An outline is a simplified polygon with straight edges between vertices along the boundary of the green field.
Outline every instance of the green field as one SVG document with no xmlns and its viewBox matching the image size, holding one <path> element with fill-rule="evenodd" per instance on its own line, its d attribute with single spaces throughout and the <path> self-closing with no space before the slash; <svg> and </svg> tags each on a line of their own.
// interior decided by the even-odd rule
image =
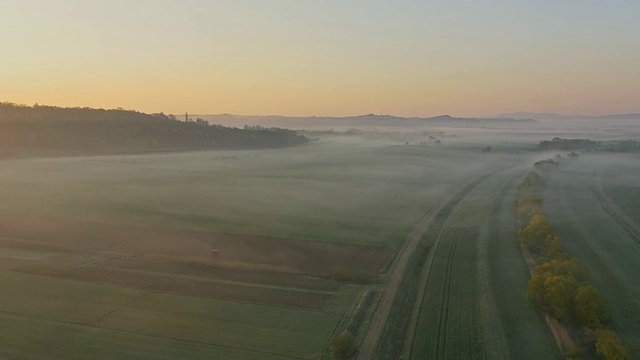
<svg viewBox="0 0 640 360">
<path fill-rule="evenodd" d="M 201 152 L 159 155 L 146 155 L 5 161 L 0 178 L 0 211 L 16 212 L 102 222 L 139 223 L 228 233 L 371 245 L 397 246 L 403 236 L 388 236 L 396 232 L 406 232 L 435 200 L 438 189 L 445 189 L 447 182 L 473 172 L 483 159 L 477 154 L 452 149 L 411 147 L 385 144 L 338 144 L 326 143 L 292 149 L 263 151 Z M 460 167 L 452 167 L 450 162 L 465 163 Z"/>
<path fill-rule="evenodd" d="M 478 358 L 547 359 L 561 356 L 542 316 L 524 296 L 529 272 L 519 247 L 513 205 L 516 188 L 534 162 L 548 155 L 523 151 L 531 137 L 499 142 L 488 131 L 476 133 L 460 131 L 462 135 L 443 138 L 442 145 L 418 145 L 419 134 L 352 137 L 328 136 L 303 147 L 263 151 L 221 151 L 166 154 L 3 160 L 0 174 L 0 282 L 0 316 L 2 323 L 0 357 L 14 358 L 195 359 L 328 359 L 332 338 L 348 328 L 360 343 L 376 325 L 374 321 L 408 239 L 417 239 L 415 253 L 407 253 L 406 271 L 402 275 L 374 352 L 379 359 Z M 624 179 L 611 175 L 613 170 L 594 166 L 567 169 L 553 176 L 544 201 L 567 250 L 586 262 L 600 291 L 610 295 L 617 330 L 625 341 L 637 347 L 639 279 L 635 270 L 637 213 L 635 196 L 624 197 L 635 178 Z M 480 150 L 489 143 L 496 149 L 488 154 Z"/>
<path fill-rule="evenodd" d="M 527 359 L 556 358 L 560 355 L 544 321 L 524 295 L 529 272 L 520 251 L 513 218 L 513 193 L 523 167 L 518 167 L 498 172 L 474 186 L 453 208 L 447 210 L 439 225 L 435 227 L 430 240 L 433 244 L 423 272 L 423 294 L 416 311 L 417 325 L 405 352 L 413 359 L 436 358 L 466 358 L 470 359 L 501 358 Z"/>
<path fill-rule="evenodd" d="M 2 348 L 0 352 L 3 356 L 24 358 L 83 359 L 89 354 L 96 358 L 167 358 L 200 358 L 206 355 L 237 359 L 261 359 L 316 358 L 320 355 L 338 321 L 354 300 L 354 293 L 341 291 L 334 294 L 335 300 L 322 310 L 312 311 L 174 295 L 142 289 L 127 288 L 98 283 L 74 281 L 3 270 L 0 274 L 0 285 L 5 290 L 0 298 L 0 316 L 2 320 Z M 15 254 L 0 248 L 0 254 L 5 261 Z"/>
<path fill-rule="evenodd" d="M 568 252 L 577 257 L 589 267 L 594 284 L 608 300 L 612 312 L 615 330 L 637 358 L 640 353 L 640 273 L 637 266 L 640 248 L 637 218 L 629 205 L 638 196 L 639 188 L 630 184 L 636 183 L 640 169 L 637 155 L 618 155 L 584 157 L 554 175 L 549 182 L 545 191 L 545 210 Z M 621 197 L 621 185 L 626 194 Z"/>
<path fill-rule="evenodd" d="M 477 261 L 476 244 L 477 229 L 469 228 L 447 228 L 441 236 L 440 243 L 435 256 L 430 265 L 427 283 L 419 314 L 418 329 L 411 354 L 412 358 L 418 359 L 433 358 L 482 358 L 486 356 L 482 345 L 480 316 L 478 297 L 478 288 L 474 277 L 469 275 L 474 273 Z"/>
<path fill-rule="evenodd" d="M 499 192 L 494 194 L 491 200 L 487 199 L 482 202 L 489 206 L 482 223 L 478 242 L 479 250 L 478 283 L 481 290 L 481 307 L 485 324 L 483 331 L 485 347 L 489 358 L 512 358 L 521 359 L 558 358 L 560 354 L 545 324 L 530 302 L 525 299 L 525 285 L 529 278 L 529 271 L 523 259 L 518 239 L 515 235 L 515 225 L 513 215 L 514 186 L 520 180 L 520 176 L 515 175 L 506 177 L 498 186 Z M 486 192 L 484 196 L 492 193 Z"/>
<path fill-rule="evenodd" d="M 0 311 L 6 324 L 0 356 L 35 358 L 85 358 L 90 354 L 102 358 L 201 358 L 205 356 L 229 359 L 326 358 L 331 336 L 345 327 L 365 332 L 378 285 L 347 284 L 320 277 L 330 266 L 356 269 L 367 264 L 353 264 L 353 259 L 377 259 L 392 254 L 424 212 L 467 177 L 510 158 L 500 154 L 490 157 L 477 151 L 479 145 L 408 146 L 388 139 L 365 141 L 327 138 L 302 148 L 264 151 L 238 151 L 17 160 L 5 160 L 0 174 L 0 211 L 5 215 L 0 240 L 3 262 L 0 271 L 0 286 L 9 291 L 0 298 Z M 245 263 L 260 256 L 242 258 L 252 244 L 275 256 L 289 250 L 292 256 L 314 256 L 314 251 L 349 251 L 354 256 L 332 259 L 316 258 L 309 268 L 292 258 L 258 264 Z M 219 237 L 220 255 L 207 254 L 207 239 Z M 374 289 L 365 309 L 355 311 L 362 294 Z"/>
</svg>

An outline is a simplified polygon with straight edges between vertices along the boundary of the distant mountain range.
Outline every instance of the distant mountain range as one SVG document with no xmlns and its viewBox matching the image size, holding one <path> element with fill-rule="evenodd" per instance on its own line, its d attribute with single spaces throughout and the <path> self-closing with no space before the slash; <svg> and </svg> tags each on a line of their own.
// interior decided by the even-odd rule
<svg viewBox="0 0 640 360">
<path fill-rule="evenodd" d="M 518 112 L 512 112 L 498 115 L 497 118 L 512 119 L 524 119 L 547 120 L 640 120 L 640 113 L 622 114 L 613 114 L 593 116 L 587 115 L 566 115 L 554 113 Z"/>
<path fill-rule="evenodd" d="M 531 119 L 499 118 L 462 118 L 445 115 L 425 118 L 417 117 L 403 117 L 371 114 L 355 116 L 339 117 L 297 117 L 275 116 L 248 116 L 225 114 L 218 115 L 193 115 L 193 117 L 201 118 L 213 124 L 219 124 L 227 126 L 241 126 L 245 125 L 271 127 L 281 127 L 293 129 L 302 129 L 342 127 L 352 128 L 369 127 L 442 127 L 510 127 L 537 124 L 536 120 Z"/>
</svg>

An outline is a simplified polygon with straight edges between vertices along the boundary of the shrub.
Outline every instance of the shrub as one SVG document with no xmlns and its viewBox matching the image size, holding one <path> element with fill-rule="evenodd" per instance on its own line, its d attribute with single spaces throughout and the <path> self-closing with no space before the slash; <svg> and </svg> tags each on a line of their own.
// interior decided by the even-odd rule
<svg viewBox="0 0 640 360">
<path fill-rule="evenodd" d="M 578 281 L 586 281 L 589 276 L 589 269 L 581 262 L 578 259 L 565 256 L 566 257 L 557 257 L 549 261 L 539 265 L 534 268 L 534 273 L 543 273 L 547 272 L 556 275 L 570 276 L 574 278 Z"/>
<path fill-rule="evenodd" d="M 577 285 L 575 280 L 572 276 L 556 275 L 550 275 L 545 278 L 544 285 L 546 300 L 546 304 L 549 311 L 557 318 L 561 320 L 567 320 L 571 315 Z"/>
<path fill-rule="evenodd" d="M 549 236 L 554 237 L 554 232 L 544 215 L 536 214 L 531 219 L 524 229 L 522 229 L 520 233 L 523 239 L 523 243 L 528 250 L 537 256 L 544 251 L 544 245 L 545 241 Z"/>
<path fill-rule="evenodd" d="M 629 354 L 618 337 L 613 331 L 606 329 L 602 329 L 596 332 L 596 343 L 595 345 L 597 353 L 605 360 L 625 360 L 629 359 Z"/>
<path fill-rule="evenodd" d="M 357 348 L 354 336 L 350 332 L 345 330 L 338 336 L 334 340 L 331 349 L 331 353 L 334 358 L 338 360 L 346 360 L 351 359 L 355 356 L 357 352 Z"/>
<path fill-rule="evenodd" d="M 581 326 L 593 328 L 601 326 L 609 322 L 610 320 L 610 312 L 607 304 L 605 300 L 593 286 L 589 285 L 582 285 L 577 289 L 574 302 L 575 306 L 575 316 L 577 321 Z"/>
</svg>

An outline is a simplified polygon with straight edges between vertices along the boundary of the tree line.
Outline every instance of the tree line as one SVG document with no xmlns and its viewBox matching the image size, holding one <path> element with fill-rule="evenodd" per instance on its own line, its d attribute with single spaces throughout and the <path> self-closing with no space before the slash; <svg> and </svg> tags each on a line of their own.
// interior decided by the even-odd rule
<svg viewBox="0 0 640 360">
<path fill-rule="evenodd" d="M 538 146 L 538 150 L 566 150 L 595 149 L 601 144 L 597 141 L 594 141 L 590 139 L 568 139 L 556 137 L 551 140 L 545 140 L 540 142 Z"/>
<path fill-rule="evenodd" d="M 520 224 L 519 234 L 523 249 L 528 258 L 533 260 L 532 274 L 527 287 L 527 297 L 536 304 L 539 309 L 558 320 L 565 325 L 578 330 L 580 343 L 606 360 L 621 360 L 629 358 L 629 353 L 617 335 L 611 328 L 611 313 L 606 300 L 589 281 L 589 269 L 577 259 L 569 255 L 564 249 L 560 240 L 542 210 L 541 192 L 545 183 L 545 177 L 560 166 L 561 162 L 569 159 L 576 160 L 579 156 L 573 153 L 565 157 L 558 155 L 552 158 L 534 163 L 534 169 L 527 174 L 518 188 L 517 203 L 517 217 Z"/>
<path fill-rule="evenodd" d="M 540 141 L 537 147 L 538 150 L 579 150 L 583 152 L 592 152 L 596 151 L 613 152 L 640 152 L 640 141 L 633 139 L 613 140 L 605 142 L 596 141 L 589 139 L 567 139 L 558 137 L 552 138 L 554 139 Z"/>
<path fill-rule="evenodd" d="M 148 114 L 131 110 L 117 109 L 112 110 L 85 108 L 67 108 L 39 105 L 27 106 L 0 102 L 0 157 L 20 157 L 24 156 L 112 154 L 144 152 L 225 149 L 275 148 L 299 145 L 307 142 L 309 139 L 291 130 L 275 128 L 250 127 L 242 129 L 211 125 L 205 121 L 190 122 L 178 121 L 174 115 L 156 114 Z"/>
</svg>

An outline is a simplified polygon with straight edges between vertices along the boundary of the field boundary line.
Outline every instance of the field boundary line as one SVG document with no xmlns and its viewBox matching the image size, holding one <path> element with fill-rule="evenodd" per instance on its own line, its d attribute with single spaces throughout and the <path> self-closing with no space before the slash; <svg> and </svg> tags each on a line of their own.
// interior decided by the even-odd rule
<svg viewBox="0 0 640 360">
<path fill-rule="evenodd" d="M 98 326 L 90 324 L 79 322 L 68 321 L 38 316 L 29 315 L 12 312 L 4 310 L 0 310 L 0 313 L 7 314 L 13 316 L 34 319 L 56 323 L 102 330 L 141 336 L 151 338 L 161 339 L 203 346 L 237 350 L 260 354 L 266 354 L 279 356 L 291 359 L 304 359 L 303 357 L 293 356 L 280 353 L 246 348 L 242 348 L 221 344 L 211 343 L 202 341 L 178 338 L 169 336 L 157 335 L 147 333 L 107 327 Z"/>
<path fill-rule="evenodd" d="M 118 306 L 99 317 L 94 323 L 97 325 L 103 320 L 107 317 L 119 310 L 147 296 L 156 293 L 153 291 L 148 291 L 134 298 L 119 306 Z"/>
<path fill-rule="evenodd" d="M 137 273 L 150 275 L 154 275 L 160 277 L 164 276 L 177 279 L 184 279 L 195 280 L 215 284 L 232 285 L 270 289 L 306 293 L 310 293 L 328 295 L 335 295 L 338 291 L 317 290 L 302 288 L 272 285 L 230 280 L 218 279 L 210 277 L 204 277 L 160 272 L 154 271 L 122 268 L 111 266 L 99 267 L 114 270 L 131 273 Z"/>
</svg>

